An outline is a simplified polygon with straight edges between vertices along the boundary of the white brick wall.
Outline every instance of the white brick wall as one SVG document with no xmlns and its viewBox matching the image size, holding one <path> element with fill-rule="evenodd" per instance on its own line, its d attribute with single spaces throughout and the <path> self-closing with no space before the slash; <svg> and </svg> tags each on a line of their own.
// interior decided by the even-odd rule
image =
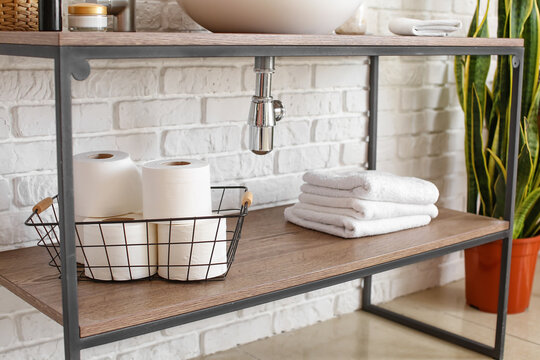
<svg viewBox="0 0 540 360">
<path fill-rule="evenodd" d="M 127 101 L 118 103 L 118 125 L 119 129 L 127 129 L 166 126 L 182 124 L 192 124 L 201 122 L 201 105 L 198 99 L 191 98 L 183 99 L 151 100 L 147 101 Z"/>
<path fill-rule="evenodd" d="M 246 119 L 255 81 L 250 58 L 179 59 L 91 61 L 92 73 L 85 82 L 73 81 L 74 153 L 103 149 L 120 149 L 129 152 L 138 163 L 162 157 L 188 156 L 208 160 L 212 166 L 212 182 L 246 184 L 255 195 L 256 206 L 269 206 L 294 201 L 298 196 L 302 173 L 308 169 L 365 166 L 367 152 L 368 70 L 367 58 L 337 58 L 316 57 L 312 58 L 278 58 L 273 88 L 275 96 L 284 102 L 288 115 L 276 128 L 275 150 L 267 157 L 258 157 L 247 151 Z M 463 159 L 463 117 L 455 96 L 452 57 L 382 58 L 380 65 L 379 122 L 379 168 L 403 175 L 414 175 L 435 181 L 441 192 L 441 205 L 463 209 L 466 192 Z M 0 56 L 0 237 L 0 251 L 35 244 L 35 233 L 22 225 L 33 204 L 56 191 L 54 127 L 54 91 L 52 61 Z M 308 325 L 356 310 L 360 305 L 361 281 L 355 281 L 229 314 L 82 351 L 84 359 L 188 359 Z M 62 329 L 6 290 L 0 287 L 0 359 L 62 359 Z M 403 294 L 448 282 L 463 276 L 462 257 L 457 254 L 375 276 L 373 293 L 376 299 L 383 302 Z M 475 2 L 467 0 L 445 2 L 392 0 L 368 3 L 368 32 L 388 35 L 387 21 L 394 16 L 413 16 L 425 18 L 449 17 L 452 12 L 465 22 L 471 17 Z M 137 3 L 139 29 L 158 31 L 202 31 L 180 9 L 175 0 L 142 0 Z"/>
</svg>

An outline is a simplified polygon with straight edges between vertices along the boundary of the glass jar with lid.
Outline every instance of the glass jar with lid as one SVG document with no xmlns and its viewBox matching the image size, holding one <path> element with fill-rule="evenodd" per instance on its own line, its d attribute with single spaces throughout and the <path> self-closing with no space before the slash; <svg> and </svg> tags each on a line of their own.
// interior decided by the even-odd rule
<svg viewBox="0 0 540 360">
<path fill-rule="evenodd" d="M 87 3 L 80 3 L 78 4 L 70 5 L 68 8 L 69 19 L 68 17 L 69 29 L 71 31 L 100 31 L 102 32 L 107 31 L 107 7 L 102 5 Z"/>
</svg>

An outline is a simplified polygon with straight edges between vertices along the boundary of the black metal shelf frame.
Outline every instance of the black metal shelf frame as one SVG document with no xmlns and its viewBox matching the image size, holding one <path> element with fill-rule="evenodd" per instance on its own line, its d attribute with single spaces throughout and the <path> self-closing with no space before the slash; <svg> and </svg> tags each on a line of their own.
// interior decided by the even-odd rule
<svg viewBox="0 0 540 360">
<path fill-rule="evenodd" d="M 520 47 L 490 46 L 486 47 L 454 46 L 262 46 L 253 45 L 239 46 L 216 45 L 210 46 L 53 46 L 0 44 L 0 55 L 46 58 L 54 59 L 57 160 L 60 221 L 59 227 L 63 238 L 75 238 L 72 149 L 71 77 L 80 81 L 84 80 L 91 74 L 88 60 L 97 59 L 176 58 L 197 57 L 240 57 L 273 56 L 301 57 L 308 56 L 368 56 L 370 72 L 369 89 L 368 169 L 376 169 L 379 56 L 491 55 L 507 55 L 512 57 L 513 74 L 512 83 L 512 102 L 508 157 L 508 172 L 506 192 L 506 205 L 504 219 L 510 222 L 510 229 L 453 245 L 352 272 L 223 305 L 92 336 L 80 338 L 79 329 L 77 290 L 77 270 L 75 252 L 75 242 L 61 242 L 64 349 L 66 359 L 79 359 L 81 349 L 87 348 L 230 312 L 359 278 L 364 278 L 362 302 L 363 310 L 386 318 L 496 359 L 503 359 L 513 224 L 521 95 L 523 72 L 522 68 L 524 49 Z M 503 239 L 497 323 L 494 346 L 486 345 L 388 310 L 371 303 L 371 275 L 486 243 Z"/>
</svg>

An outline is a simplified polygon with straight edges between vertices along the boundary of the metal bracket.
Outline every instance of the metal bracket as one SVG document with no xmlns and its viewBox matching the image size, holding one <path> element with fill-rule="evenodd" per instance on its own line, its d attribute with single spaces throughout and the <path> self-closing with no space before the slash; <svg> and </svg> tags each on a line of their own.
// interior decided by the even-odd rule
<svg viewBox="0 0 540 360">
<path fill-rule="evenodd" d="M 513 57 L 512 55 L 512 64 L 513 68 L 518 68 L 520 65 L 520 61 L 519 57 L 514 55 Z"/>
<path fill-rule="evenodd" d="M 68 63 L 70 67 L 70 71 L 74 79 L 79 81 L 83 81 L 87 79 L 90 74 L 91 70 L 88 60 L 84 58 L 75 56 L 70 56 Z"/>
</svg>

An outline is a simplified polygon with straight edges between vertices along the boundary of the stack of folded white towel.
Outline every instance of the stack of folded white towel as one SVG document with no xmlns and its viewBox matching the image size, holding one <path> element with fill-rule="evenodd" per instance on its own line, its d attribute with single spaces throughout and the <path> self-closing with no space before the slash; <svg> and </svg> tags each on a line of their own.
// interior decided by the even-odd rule
<svg viewBox="0 0 540 360">
<path fill-rule="evenodd" d="M 388 26 L 390 31 L 397 35 L 414 36 L 435 36 L 444 37 L 460 29 L 462 25 L 461 21 L 456 19 L 446 19 L 422 20 L 407 18 L 395 18 L 390 21 Z"/>
<path fill-rule="evenodd" d="M 438 208 L 433 204 L 437 201 L 439 194 L 437 187 L 431 182 L 411 177 L 402 177 L 373 170 L 342 173 L 334 173 L 315 171 L 306 173 L 303 178 L 305 182 L 301 188 L 302 192 L 299 197 L 299 202 L 293 206 L 285 209 L 285 217 L 288 221 L 304 227 L 345 238 L 354 238 L 382 234 L 426 225 L 438 215 Z"/>
</svg>

